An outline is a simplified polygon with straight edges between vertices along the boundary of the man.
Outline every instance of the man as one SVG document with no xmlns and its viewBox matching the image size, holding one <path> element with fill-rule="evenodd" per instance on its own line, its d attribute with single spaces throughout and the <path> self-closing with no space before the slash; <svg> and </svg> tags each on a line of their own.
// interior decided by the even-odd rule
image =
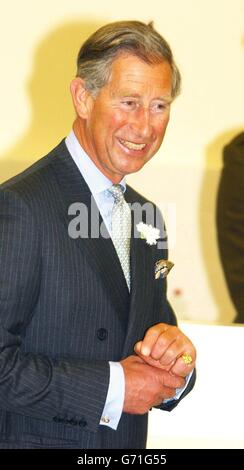
<svg viewBox="0 0 244 470">
<path fill-rule="evenodd" d="M 227 284 L 232 301 L 236 310 L 235 323 L 244 323 L 244 259 L 243 255 L 244 249 L 244 194 L 243 190 L 244 186 L 244 133 L 242 132 L 233 139 L 224 149 L 224 165 L 220 180 L 217 199 L 217 231 L 220 256 Z"/>
<path fill-rule="evenodd" d="M 195 347 L 177 327 L 175 317 L 166 297 L 166 282 L 163 275 L 155 280 L 155 266 L 157 262 L 167 266 L 167 250 L 154 227 L 149 227 L 149 235 L 142 240 L 135 226 L 136 212 L 129 207 L 143 207 L 147 201 L 125 183 L 125 175 L 138 171 L 158 150 L 162 142 L 169 118 L 170 104 L 179 91 L 180 77 L 169 46 L 151 25 L 130 21 L 110 24 L 95 32 L 85 43 L 79 52 L 77 77 L 71 82 L 71 92 L 77 116 L 71 133 L 52 152 L 23 173 L 3 185 L 1 190 L 0 227 L 1 238 L 0 259 L 1 266 L 0 283 L 0 365 L 1 447 L 32 448 L 42 447 L 79 448 L 144 448 L 146 444 L 148 411 L 153 405 L 168 410 L 172 410 L 194 385 Z M 99 234 L 94 236 L 94 226 L 99 220 Z M 99 211 L 97 220 L 93 207 Z M 146 222 L 143 210 L 141 222 Z"/>
</svg>

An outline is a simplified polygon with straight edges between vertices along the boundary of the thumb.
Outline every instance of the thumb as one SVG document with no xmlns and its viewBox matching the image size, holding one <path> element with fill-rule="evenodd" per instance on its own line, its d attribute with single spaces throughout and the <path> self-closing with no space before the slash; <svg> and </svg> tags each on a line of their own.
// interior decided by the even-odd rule
<svg viewBox="0 0 244 470">
<path fill-rule="evenodd" d="M 142 341 L 138 341 L 135 345 L 134 348 L 135 353 L 139 354 L 141 351 L 141 349 Z"/>
</svg>

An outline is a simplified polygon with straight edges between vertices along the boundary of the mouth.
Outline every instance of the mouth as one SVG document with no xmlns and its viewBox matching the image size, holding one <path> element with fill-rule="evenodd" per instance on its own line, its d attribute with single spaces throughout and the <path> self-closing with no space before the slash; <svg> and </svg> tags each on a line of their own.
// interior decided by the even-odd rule
<svg viewBox="0 0 244 470">
<path fill-rule="evenodd" d="M 127 149 L 140 152 L 140 151 L 144 150 L 147 144 L 143 143 L 137 143 L 126 140 L 120 139 L 118 139 L 121 145 Z"/>
</svg>

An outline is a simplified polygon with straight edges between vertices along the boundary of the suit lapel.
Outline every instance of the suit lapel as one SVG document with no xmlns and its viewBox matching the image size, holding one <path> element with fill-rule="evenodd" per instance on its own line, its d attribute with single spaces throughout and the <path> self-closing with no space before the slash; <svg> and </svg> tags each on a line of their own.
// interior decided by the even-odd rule
<svg viewBox="0 0 244 470">
<path fill-rule="evenodd" d="M 126 198 L 127 202 L 132 205 L 132 226 L 131 249 L 131 287 L 130 308 L 128 322 L 127 335 L 124 347 L 123 357 L 127 356 L 129 351 L 133 350 L 135 333 L 144 334 L 144 331 L 139 333 L 145 323 L 148 323 L 148 318 L 152 309 L 154 289 L 154 265 L 153 258 L 154 248 L 151 246 L 146 244 L 146 241 L 138 237 L 139 235 L 135 226 L 137 222 L 133 208 L 133 203 L 139 202 L 133 198 L 133 196 L 128 187 Z"/>
<path fill-rule="evenodd" d="M 102 222 L 101 216 L 94 201 L 91 200 L 91 193 L 85 181 L 69 153 L 63 140 L 57 150 L 56 157 L 53 161 L 53 166 L 61 189 L 63 204 L 61 214 L 68 231 L 68 226 L 72 218 L 68 214 L 69 207 L 74 203 L 82 203 L 87 209 L 89 220 L 88 227 L 90 236 L 86 237 L 73 239 L 78 248 L 85 252 L 90 263 L 100 276 L 101 281 L 106 289 L 123 324 L 127 318 L 129 306 L 129 294 L 127 286 L 115 248 L 111 239 L 106 229 L 104 234 L 106 238 L 97 232 L 98 238 L 92 237 L 90 231 L 91 213 L 93 217 L 94 224 L 94 214 L 97 219 L 98 227 L 100 227 Z"/>
</svg>

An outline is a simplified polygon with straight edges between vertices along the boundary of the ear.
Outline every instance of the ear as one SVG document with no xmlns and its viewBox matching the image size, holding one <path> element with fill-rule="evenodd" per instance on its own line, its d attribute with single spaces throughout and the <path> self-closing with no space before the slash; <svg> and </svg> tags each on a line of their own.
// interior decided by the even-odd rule
<svg viewBox="0 0 244 470">
<path fill-rule="evenodd" d="M 87 119 L 88 115 L 90 101 L 92 98 L 90 92 L 85 88 L 85 84 L 84 80 L 79 77 L 75 77 L 72 81 L 70 85 L 70 90 L 72 97 L 73 103 L 76 110 L 78 116 L 84 119 Z"/>
</svg>

